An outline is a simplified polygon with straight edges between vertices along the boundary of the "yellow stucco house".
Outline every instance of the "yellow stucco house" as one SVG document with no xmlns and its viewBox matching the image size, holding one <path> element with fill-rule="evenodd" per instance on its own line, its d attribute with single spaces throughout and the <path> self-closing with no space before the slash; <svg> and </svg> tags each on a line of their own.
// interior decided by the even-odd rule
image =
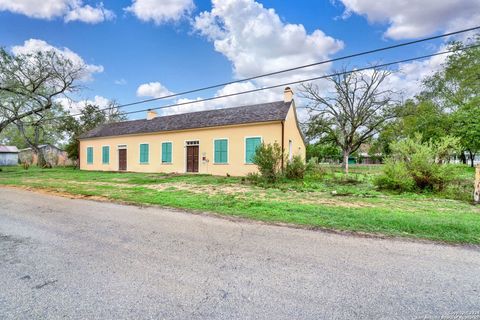
<svg viewBox="0 0 480 320">
<path fill-rule="evenodd" d="M 80 169 L 85 170 L 180 173 L 199 173 L 221 175 L 243 176 L 257 171 L 256 165 L 252 164 L 252 158 L 257 146 L 263 142 L 268 143 L 279 142 L 288 158 L 298 154 L 305 160 L 305 142 L 299 127 L 292 90 L 286 87 L 283 101 L 253 105 L 157 117 L 155 112 L 149 111 L 146 119 L 121 122 L 103 125 L 88 132 L 80 137 Z"/>
</svg>

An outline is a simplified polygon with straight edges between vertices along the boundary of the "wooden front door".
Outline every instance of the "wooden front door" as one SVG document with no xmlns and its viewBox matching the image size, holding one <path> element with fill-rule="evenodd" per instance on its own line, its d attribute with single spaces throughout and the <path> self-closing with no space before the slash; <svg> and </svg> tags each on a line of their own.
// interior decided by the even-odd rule
<svg viewBox="0 0 480 320">
<path fill-rule="evenodd" d="M 127 169 L 127 149 L 119 149 L 119 171 L 126 171 Z"/>
<path fill-rule="evenodd" d="M 187 172 L 198 172 L 199 160 L 199 146 L 187 146 Z"/>
</svg>

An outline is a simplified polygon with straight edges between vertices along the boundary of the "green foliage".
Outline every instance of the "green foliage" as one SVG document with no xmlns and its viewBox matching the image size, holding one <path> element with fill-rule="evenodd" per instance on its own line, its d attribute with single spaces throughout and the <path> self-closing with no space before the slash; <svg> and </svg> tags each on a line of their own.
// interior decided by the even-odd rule
<svg viewBox="0 0 480 320">
<path fill-rule="evenodd" d="M 399 191 L 413 191 L 415 188 L 415 182 L 413 178 L 410 174 L 405 163 L 403 162 L 397 162 L 390 158 L 388 158 L 385 162 L 383 170 L 383 174 L 379 176 L 374 180 L 376 185 L 381 189 Z"/>
<path fill-rule="evenodd" d="M 380 188 L 401 191 L 421 191 L 425 190 L 436 191 L 441 191 L 452 179 L 449 166 L 441 163 L 450 158 L 451 154 L 458 149 L 458 139 L 446 136 L 437 142 L 422 142 L 422 135 L 417 135 L 413 138 L 408 138 L 391 144 L 392 155 L 386 160 L 383 172 L 374 182 Z"/>
<path fill-rule="evenodd" d="M 302 85 L 303 97 L 310 101 L 311 116 L 306 127 L 306 135 L 310 138 L 333 143 L 341 149 L 346 175 L 349 171 L 348 158 L 364 144 L 368 142 L 374 137 L 397 116 L 398 111 L 396 97 L 397 93 L 391 90 L 385 89 L 382 83 L 387 80 L 392 72 L 379 68 L 374 67 L 367 72 L 341 72 L 334 76 L 327 78 L 335 89 L 335 94 L 324 95 L 317 84 L 307 83 Z"/>
<path fill-rule="evenodd" d="M 334 181 L 333 177 L 343 180 L 340 166 L 324 166 L 325 176 L 322 181 L 310 180 L 307 175 L 303 181 L 283 179 L 265 189 L 241 183 L 242 178 L 204 175 L 183 175 L 179 174 L 85 171 L 57 167 L 48 170 L 32 167 L 26 172 L 20 167 L 2 167 L 3 171 L 0 175 L 0 185 L 10 185 L 44 189 L 82 196 L 96 196 L 124 203 L 156 205 L 195 210 L 203 212 L 208 211 L 220 214 L 262 221 L 296 224 L 311 228 L 325 228 L 382 234 L 387 235 L 445 241 L 456 243 L 471 243 L 480 244 L 480 216 L 476 207 L 464 201 L 446 200 L 442 198 L 457 190 L 447 188 L 441 193 L 428 193 L 416 194 L 412 193 L 396 194 L 375 190 L 369 178 L 379 173 L 382 166 L 352 166 L 349 177 L 358 176 L 358 184 L 339 185 Z M 471 187 L 473 183 L 474 170 L 466 166 L 453 166 L 455 176 Z M 151 188 L 164 183 L 166 188 Z M 185 190 L 185 186 L 191 186 L 191 190 Z"/>
<path fill-rule="evenodd" d="M 323 162 L 337 161 L 341 159 L 341 151 L 339 147 L 332 143 L 323 143 L 319 142 L 314 144 L 308 144 L 306 148 L 306 155 L 307 159 L 316 158 Z"/>
<path fill-rule="evenodd" d="M 285 173 L 286 177 L 290 179 L 303 179 L 306 171 L 306 165 L 304 161 L 301 156 L 297 155 L 296 155 L 292 157 L 292 159 L 287 162 Z"/>
<path fill-rule="evenodd" d="M 472 156 L 480 151 L 480 99 L 479 95 L 480 89 L 480 46 L 469 48 L 465 50 L 458 50 L 448 57 L 443 69 L 439 71 L 425 81 L 425 85 L 426 89 L 423 95 L 447 111 L 445 113 L 450 119 L 449 133 L 459 138 L 462 148 Z M 474 38 L 466 40 L 465 43 L 456 42 L 451 44 L 450 49 L 457 49 L 469 45 L 480 45 L 480 34 Z M 473 167 L 473 160 L 471 164 Z"/>
<path fill-rule="evenodd" d="M 480 151 L 480 98 L 476 101 L 463 105 L 454 112 L 452 116 L 454 120 L 453 133 L 459 138 L 462 149 L 468 152 L 472 155 L 470 164 L 473 168 L 473 155 Z"/>
<path fill-rule="evenodd" d="M 282 149 L 280 145 L 276 142 L 273 144 L 268 144 L 262 143 L 256 150 L 253 159 L 253 163 L 257 165 L 261 175 L 266 181 L 271 182 L 275 182 L 279 178 L 281 171 L 281 166 L 283 157 Z"/>
<path fill-rule="evenodd" d="M 316 180 L 321 180 L 324 176 L 326 172 L 326 171 L 325 167 L 320 164 L 318 160 L 318 158 L 313 157 L 308 160 L 308 161 L 306 165 L 306 176 L 311 179 Z"/>
<path fill-rule="evenodd" d="M 66 147 L 66 150 L 70 159 L 76 160 L 79 156 L 78 152 L 79 144 L 78 137 L 82 134 L 91 130 L 102 124 L 123 121 L 127 119 L 125 115 L 121 114 L 116 107 L 114 101 L 111 101 L 107 108 L 103 109 L 96 105 L 88 104 L 81 110 L 79 119 L 71 116 L 64 119 L 64 122 L 62 126 L 62 130 L 68 133 L 71 137 Z"/>
</svg>

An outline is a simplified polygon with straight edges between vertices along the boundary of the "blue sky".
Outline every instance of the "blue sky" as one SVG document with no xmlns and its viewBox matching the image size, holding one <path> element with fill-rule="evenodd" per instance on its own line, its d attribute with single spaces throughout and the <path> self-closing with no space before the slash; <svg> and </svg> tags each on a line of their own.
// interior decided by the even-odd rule
<svg viewBox="0 0 480 320">
<path fill-rule="evenodd" d="M 87 88 L 73 98 L 77 100 L 86 99 L 95 100 L 115 99 L 120 103 L 126 103 L 170 92 L 176 92 L 320 60 L 472 26 L 474 21 L 480 21 L 480 5 L 478 0 L 449 0 L 427 1 L 420 6 L 418 1 L 404 1 L 400 4 L 379 5 L 375 0 L 364 0 L 360 5 L 354 0 L 325 1 L 265 0 L 261 1 L 247 0 L 168 0 L 106 1 L 102 4 L 92 1 L 70 0 L 17 0 L 15 5 L 12 1 L 0 0 L 0 44 L 11 50 L 16 46 L 28 50 L 52 46 L 61 50 L 69 49 L 87 64 L 94 66 L 90 80 L 83 84 Z M 443 39 L 431 42 L 348 61 L 349 66 L 361 66 L 374 61 L 388 61 L 435 52 L 441 47 Z M 393 83 L 399 84 L 407 81 L 411 84 L 407 91 L 417 86 L 413 82 L 440 65 L 441 59 L 403 66 L 414 75 L 399 74 Z M 342 66 L 344 62 L 331 66 L 325 66 L 300 74 L 287 75 L 279 79 L 270 79 L 228 88 L 224 92 L 256 87 L 290 79 L 322 74 Z M 277 91 L 268 95 L 249 97 L 223 102 L 229 104 L 274 99 Z M 214 90 L 185 97 L 192 99 L 220 94 Z M 158 106 L 165 102 L 156 102 L 127 108 L 132 110 Z M 207 105 L 195 105 L 180 111 L 210 107 Z M 285 37 L 288 26 L 295 26 L 295 32 Z M 145 84 L 142 92 L 138 92 L 141 84 Z M 131 118 L 144 117 L 142 113 Z M 292 46 L 284 45 L 291 40 Z M 305 35 L 300 32 L 304 27 Z"/>
</svg>

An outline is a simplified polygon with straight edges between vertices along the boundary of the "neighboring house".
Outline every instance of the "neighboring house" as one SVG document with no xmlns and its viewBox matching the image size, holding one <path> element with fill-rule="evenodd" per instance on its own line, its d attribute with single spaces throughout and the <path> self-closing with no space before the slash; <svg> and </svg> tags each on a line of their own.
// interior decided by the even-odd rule
<svg viewBox="0 0 480 320">
<path fill-rule="evenodd" d="M 146 119 L 106 124 L 88 132 L 80 137 L 80 169 L 86 170 L 181 173 L 194 172 L 218 175 L 227 175 L 244 176 L 251 172 L 257 172 L 257 167 L 251 162 L 257 146 L 263 143 L 280 143 L 288 158 L 298 154 L 305 160 L 305 142 L 299 128 L 292 89 L 286 87 L 284 94 L 284 100 L 276 102 L 166 116 L 156 117 L 156 113 L 149 111 Z"/>
<path fill-rule="evenodd" d="M 0 166 L 13 166 L 18 165 L 18 155 L 19 151 L 16 146 L 4 146 L 0 145 Z"/>
<path fill-rule="evenodd" d="M 57 147 L 50 144 L 45 144 L 43 145 L 39 145 L 40 152 L 44 155 L 46 162 L 54 166 L 68 166 L 74 164 L 68 157 L 67 152 Z M 31 165 L 37 165 L 38 157 L 36 153 L 30 148 L 27 148 L 19 150 L 19 157 L 20 163 L 27 163 Z"/>
<path fill-rule="evenodd" d="M 372 153 L 371 150 L 371 145 L 369 144 L 362 144 L 359 149 L 358 152 L 357 162 L 355 163 L 364 164 L 381 164 L 382 162 L 383 154 L 381 153 Z"/>
</svg>

